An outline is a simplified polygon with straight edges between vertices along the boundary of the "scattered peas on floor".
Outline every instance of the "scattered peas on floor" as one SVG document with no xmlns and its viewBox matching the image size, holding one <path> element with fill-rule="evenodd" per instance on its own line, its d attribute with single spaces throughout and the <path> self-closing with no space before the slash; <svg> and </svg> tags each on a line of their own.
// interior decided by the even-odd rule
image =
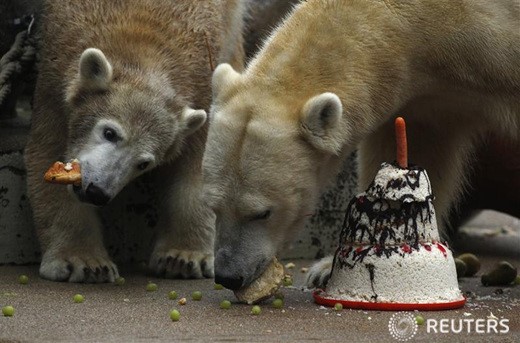
<svg viewBox="0 0 520 343">
<path fill-rule="evenodd" d="M 75 303 L 83 303 L 85 301 L 85 297 L 84 296 L 80 294 L 75 294 L 77 295 L 74 295 L 73 299 Z"/>
<path fill-rule="evenodd" d="M 424 317 L 420 316 L 422 315 L 417 315 L 415 318 L 417 324 L 419 325 L 423 325 L 425 321 Z"/>
<path fill-rule="evenodd" d="M 168 294 L 168 298 L 171 300 L 173 300 L 177 299 L 178 295 L 176 291 L 170 291 Z"/>
<path fill-rule="evenodd" d="M 253 306 L 251 310 L 251 314 L 255 315 L 259 315 L 261 313 L 261 309 L 260 306 L 256 305 L 254 306 Z"/>
<path fill-rule="evenodd" d="M 180 317 L 180 312 L 177 310 L 175 309 L 170 312 L 170 316 L 171 320 L 175 322 L 178 321 L 179 321 Z"/>
<path fill-rule="evenodd" d="M 152 292 L 157 291 L 158 287 L 157 284 L 150 282 L 149 282 L 146 287 L 146 289 L 148 292 Z"/>
<path fill-rule="evenodd" d="M 200 301 L 202 298 L 202 292 L 198 291 L 194 291 L 192 294 L 192 299 L 196 301 Z"/>
<path fill-rule="evenodd" d="M 334 306 L 334 310 L 336 311 L 340 311 L 343 310 L 343 305 L 340 303 L 336 303 Z"/>
<path fill-rule="evenodd" d="M 275 299 L 272 303 L 272 305 L 273 307 L 278 309 L 283 308 L 283 300 L 281 299 Z"/>
<path fill-rule="evenodd" d="M 27 284 L 28 284 L 29 280 L 28 276 L 24 275 L 20 275 L 19 278 L 19 283 L 24 285 Z"/>
<path fill-rule="evenodd" d="M 214 285 L 214 289 L 217 290 L 222 290 L 224 289 L 223 285 L 216 283 Z"/>
<path fill-rule="evenodd" d="M 9 317 L 13 316 L 15 311 L 13 306 L 5 306 L 2 308 L 2 312 L 3 316 Z"/>
<path fill-rule="evenodd" d="M 518 275 L 515 279 L 515 284 L 520 285 L 520 275 Z"/>
<path fill-rule="evenodd" d="M 288 287 L 293 285 L 293 281 L 291 276 L 290 275 L 286 275 L 283 279 L 283 286 Z"/>
<path fill-rule="evenodd" d="M 223 300 L 220 304 L 220 308 L 223 309 L 229 309 L 231 306 L 231 302 L 228 300 Z"/>
</svg>

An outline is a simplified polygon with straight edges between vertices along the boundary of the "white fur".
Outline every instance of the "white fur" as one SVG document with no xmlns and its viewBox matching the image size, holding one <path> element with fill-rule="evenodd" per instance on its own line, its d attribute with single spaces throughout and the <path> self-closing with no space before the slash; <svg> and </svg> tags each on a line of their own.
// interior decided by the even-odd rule
<svg viewBox="0 0 520 343">
<path fill-rule="evenodd" d="M 326 92 L 309 99 L 302 110 L 302 116 L 301 123 L 303 133 L 307 140 L 317 148 L 326 152 L 337 154 L 339 153 L 344 143 L 343 132 L 341 122 L 342 121 L 343 107 L 341 101 L 335 93 Z"/>
<path fill-rule="evenodd" d="M 88 89 L 93 89 L 106 90 L 112 78 L 113 71 L 111 65 L 101 50 L 94 48 L 88 48 L 81 55 L 79 63 L 79 74 L 81 87 Z"/>
<path fill-rule="evenodd" d="M 193 133 L 203 126 L 207 119 L 207 115 L 206 111 L 201 109 L 195 110 L 187 106 L 183 110 L 181 119 L 181 123 L 184 128 L 183 135 L 187 136 Z"/>
</svg>

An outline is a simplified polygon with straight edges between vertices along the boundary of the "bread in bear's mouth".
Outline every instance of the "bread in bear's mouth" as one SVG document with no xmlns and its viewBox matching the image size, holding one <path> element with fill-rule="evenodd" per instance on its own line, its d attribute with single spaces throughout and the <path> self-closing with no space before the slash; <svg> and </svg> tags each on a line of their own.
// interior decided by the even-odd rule
<svg viewBox="0 0 520 343">
<path fill-rule="evenodd" d="M 281 285 L 284 274 L 284 268 L 275 257 L 262 275 L 255 280 L 248 286 L 235 291 L 235 295 L 239 301 L 249 304 L 257 303 L 272 296 L 278 290 Z"/>
<path fill-rule="evenodd" d="M 47 171 L 44 176 L 44 180 L 49 183 L 62 184 L 66 185 L 71 184 L 78 186 L 81 184 L 81 170 L 79 162 L 76 158 L 70 162 L 66 163 L 60 162 L 55 162 Z"/>
</svg>

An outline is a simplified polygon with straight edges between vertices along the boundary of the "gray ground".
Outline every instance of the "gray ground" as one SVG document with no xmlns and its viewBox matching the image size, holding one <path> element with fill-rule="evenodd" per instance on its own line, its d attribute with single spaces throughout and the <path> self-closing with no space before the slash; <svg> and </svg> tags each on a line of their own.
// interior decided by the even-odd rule
<svg viewBox="0 0 520 343">
<path fill-rule="evenodd" d="M 388 321 L 395 312 L 345 310 L 339 313 L 314 305 L 310 292 L 304 292 L 297 287 L 285 288 L 285 310 L 272 309 L 268 303 L 262 305 L 262 313 L 258 316 L 250 315 L 250 306 L 233 303 L 231 310 L 220 310 L 219 303 L 223 299 L 235 300 L 232 292 L 225 290 L 213 290 L 213 280 L 164 280 L 146 276 L 140 268 L 124 269 L 122 273 L 126 278 L 126 284 L 121 287 L 110 284 L 94 285 L 55 283 L 39 279 L 37 275 L 37 266 L 1 266 L 0 271 L 0 306 L 11 305 L 17 310 L 13 317 L 0 317 L 0 342 L 35 341 L 41 342 L 72 341 L 92 342 L 163 341 L 224 341 L 239 342 L 248 341 L 283 342 L 319 341 L 330 342 L 398 342 L 389 335 Z M 481 287 L 479 277 L 461 279 L 461 290 L 471 292 L 466 306 L 459 310 L 439 312 L 421 312 L 423 318 L 486 319 L 490 316 L 509 319 L 509 332 L 505 334 L 479 334 L 475 333 L 445 334 L 427 333 L 424 325 L 419 327 L 417 334 L 411 341 L 480 342 L 520 342 L 520 286 L 504 287 Z M 482 271 L 489 270 L 495 261 L 506 260 L 520 267 L 520 220 L 509 217 L 503 217 L 489 212 L 466 225 L 462 233 L 458 251 L 473 251 L 477 249 L 483 264 Z M 166 297 L 169 290 L 175 290 L 189 299 L 187 305 L 181 306 Z M 300 267 L 309 265 L 311 261 L 294 261 L 297 266 L 292 270 L 297 286 L 301 285 L 304 275 L 300 271 Z M 180 322 L 171 322 L 168 311 L 178 308 L 182 316 Z M 146 292 L 145 288 L 149 279 L 158 284 L 158 292 Z M 190 293 L 196 290 L 203 291 L 203 299 L 198 302 L 191 300 Z M 87 301 L 76 305 L 71 298 L 77 293 L 83 294 Z M 21 285 L 16 281 L 21 274 L 29 275 L 29 285 Z"/>
</svg>

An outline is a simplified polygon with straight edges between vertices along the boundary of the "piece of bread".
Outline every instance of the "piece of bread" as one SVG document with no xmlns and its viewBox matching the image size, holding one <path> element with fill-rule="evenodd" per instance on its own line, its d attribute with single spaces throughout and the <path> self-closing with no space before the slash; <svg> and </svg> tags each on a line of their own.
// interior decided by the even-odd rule
<svg viewBox="0 0 520 343">
<path fill-rule="evenodd" d="M 234 292 L 239 301 L 249 304 L 257 303 L 272 296 L 278 290 L 281 285 L 284 274 L 284 269 L 282 263 L 281 265 L 275 257 L 273 260 L 261 276 L 254 281 L 247 287 L 242 288 Z"/>
<path fill-rule="evenodd" d="M 46 182 L 58 184 L 68 184 L 81 185 L 81 172 L 80 165 L 78 160 L 74 160 L 67 163 L 59 162 L 55 162 L 48 170 L 44 175 L 44 179 Z"/>
</svg>

